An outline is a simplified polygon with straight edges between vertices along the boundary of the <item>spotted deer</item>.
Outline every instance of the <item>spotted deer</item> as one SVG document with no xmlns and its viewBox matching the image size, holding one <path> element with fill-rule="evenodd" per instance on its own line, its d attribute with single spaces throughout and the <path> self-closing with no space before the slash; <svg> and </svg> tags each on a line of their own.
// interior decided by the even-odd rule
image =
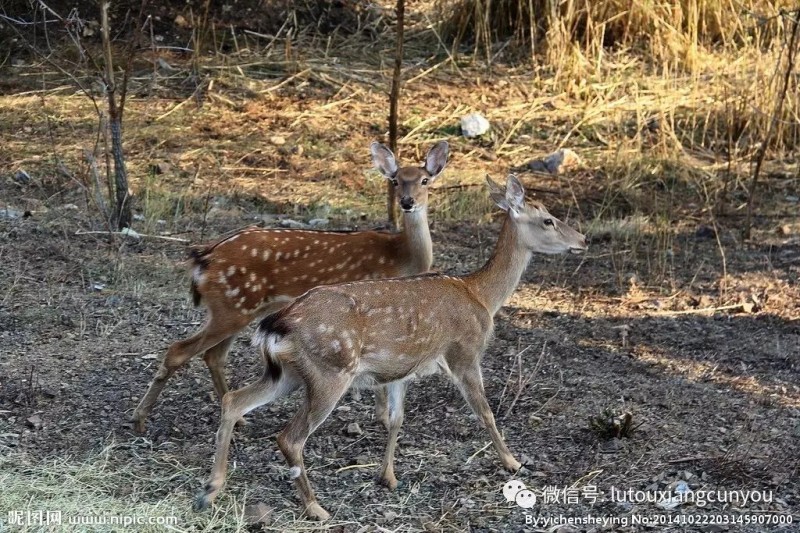
<svg viewBox="0 0 800 533">
<path fill-rule="evenodd" d="M 221 399 L 228 390 L 224 369 L 227 354 L 236 334 L 256 318 L 276 311 L 315 286 L 349 281 L 413 275 L 429 271 L 432 261 L 432 245 L 427 218 L 428 190 L 446 166 L 449 148 L 443 140 L 431 148 L 422 167 L 399 167 L 392 151 L 376 141 L 370 146 L 374 166 L 395 185 L 396 197 L 403 213 L 403 228 L 402 232 L 372 231 L 339 232 L 306 230 L 248 228 L 193 252 L 191 260 L 191 289 L 195 304 L 204 304 L 208 313 L 204 326 L 196 333 L 171 345 L 147 391 L 134 411 L 133 419 L 137 432 L 144 432 L 146 419 L 168 379 L 194 356 L 203 353 L 217 396 Z M 378 417 L 385 418 L 385 396 L 377 394 Z"/>
<path fill-rule="evenodd" d="M 391 489 L 395 488 L 394 455 L 398 434 L 403 421 L 406 386 L 410 379 L 438 372 L 446 373 L 456 384 L 468 404 L 487 430 L 504 468 L 515 472 L 522 466 L 504 443 L 485 395 L 480 367 L 481 357 L 493 333 L 493 317 L 515 289 L 534 252 L 549 254 L 584 251 L 587 247 L 585 237 L 548 213 L 542 205 L 525 205 L 523 187 L 515 176 L 509 176 L 505 188 L 488 179 L 491 197 L 507 214 L 493 255 L 482 269 L 460 278 L 434 273 L 398 279 L 354 282 L 315 288 L 286 308 L 261 320 L 253 341 L 261 349 L 266 367 L 262 379 L 223 397 L 221 422 L 216 437 L 216 451 L 211 476 L 195 503 L 198 510 L 210 505 L 224 483 L 231 437 L 235 422 L 248 412 L 304 386 L 305 402 L 276 440 L 288 463 L 307 516 L 324 521 L 330 516 L 317 501 L 304 467 L 303 451 L 307 438 L 326 419 L 349 387 L 385 387 L 388 399 L 387 442 L 379 479 Z"/>
</svg>

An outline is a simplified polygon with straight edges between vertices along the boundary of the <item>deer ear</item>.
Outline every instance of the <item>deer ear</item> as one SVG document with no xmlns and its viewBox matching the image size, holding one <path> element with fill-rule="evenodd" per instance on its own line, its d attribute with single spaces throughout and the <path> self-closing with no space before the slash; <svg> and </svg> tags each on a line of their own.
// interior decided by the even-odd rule
<svg viewBox="0 0 800 533">
<path fill-rule="evenodd" d="M 440 141 L 430 149 L 426 157 L 425 169 L 432 178 L 436 178 L 444 169 L 446 165 L 449 152 L 449 144 L 445 141 Z"/>
<path fill-rule="evenodd" d="M 505 191 L 505 197 L 510 207 L 515 211 L 519 212 L 523 207 L 525 194 L 524 187 L 516 176 L 512 174 L 508 176 Z"/>
<path fill-rule="evenodd" d="M 506 197 L 506 189 L 494 181 L 487 174 L 486 179 L 489 189 L 489 193 L 491 198 L 496 204 L 499 207 L 504 211 L 508 211 L 510 207 Z"/>
<path fill-rule="evenodd" d="M 373 142 L 370 148 L 374 167 L 378 169 L 385 178 L 390 179 L 395 177 L 398 171 L 397 163 L 394 155 L 391 150 L 382 144 L 377 142 Z"/>
</svg>

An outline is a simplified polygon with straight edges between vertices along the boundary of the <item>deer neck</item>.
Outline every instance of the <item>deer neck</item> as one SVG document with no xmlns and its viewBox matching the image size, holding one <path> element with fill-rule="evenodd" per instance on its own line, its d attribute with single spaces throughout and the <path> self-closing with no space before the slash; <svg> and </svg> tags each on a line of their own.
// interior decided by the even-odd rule
<svg viewBox="0 0 800 533">
<path fill-rule="evenodd" d="M 427 272 L 431 267 L 433 258 L 431 237 L 428 223 L 427 208 L 409 213 L 404 212 L 402 216 L 403 223 L 402 242 L 405 249 L 407 260 L 407 275 Z"/>
<path fill-rule="evenodd" d="M 517 227 L 507 216 L 502 228 L 493 254 L 483 268 L 476 272 L 465 277 L 464 281 L 470 290 L 490 312 L 494 316 L 515 290 L 532 256 L 532 252 L 523 245 L 519 236 Z"/>
</svg>

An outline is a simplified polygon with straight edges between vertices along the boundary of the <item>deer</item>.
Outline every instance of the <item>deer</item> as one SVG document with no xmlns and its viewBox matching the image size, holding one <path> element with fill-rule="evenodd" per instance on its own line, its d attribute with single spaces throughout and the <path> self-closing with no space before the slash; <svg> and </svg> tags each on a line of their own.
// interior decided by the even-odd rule
<svg viewBox="0 0 800 533">
<path fill-rule="evenodd" d="M 423 166 L 399 167 L 393 151 L 378 142 L 373 142 L 370 148 L 373 164 L 394 186 L 396 199 L 402 211 L 402 231 L 357 231 L 343 232 L 249 227 L 190 253 L 191 291 L 195 305 L 204 305 L 208 316 L 201 329 L 189 337 L 173 343 L 167 351 L 154 377 L 132 416 L 136 432 L 143 434 L 147 417 L 170 377 L 196 355 L 203 353 L 217 397 L 221 400 L 229 390 L 224 373 L 228 353 L 236 335 L 258 317 L 274 313 L 315 286 L 342 282 L 412 275 L 430 271 L 433 257 L 427 214 L 429 188 L 445 169 L 449 151 L 448 142 L 440 141 L 428 151 Z M 386 396 L 376 391 L 376 414 L 378 419 L 386 419 Z"/>
<path fill-rule="evenodd" d="M 233 428 L 238 418 L 301 387 L 305 390 L 303 405 L 277 437 L 277 444 L 287 462 L 307 517 L 323 521 L 331 516 L 318 502 L 306 473 L 302 452 L 308 438 L 326 419 L 349 388 L 384 387 L 388 403 L 387 443 L 378 479 L 390 489 L 398 487 L 393 465 L 395 450 L 404 415 L 406 388 L 409 380 L 435 373 L 445 373 L 456 385 L 471 409 L 488 432 L 503 468 L 516 473 L 522 465 L 511 453 L 497 428 L 484 389 L 480 363 L 494 331 L 494 316 L 514 291 L 534 254 L 583 253 L 588 247 L 585 236 L 551 215 L 540 203 L 525 204 L 523 185 L 511 174 L 504 188 L 487 177 L 491 198 L 506 214 L 493 255 L 479 271 L 460 277 L 431 273 L 403 278 L 363 281 L 317 287 L 276 313 L 262 319 L 252 339 L 264 358 L 264 374 L 259 380 L 224 396 L 211 475 L 193 504 L 198 511 L 210 506 L 224 483 Z"/>
</svg>

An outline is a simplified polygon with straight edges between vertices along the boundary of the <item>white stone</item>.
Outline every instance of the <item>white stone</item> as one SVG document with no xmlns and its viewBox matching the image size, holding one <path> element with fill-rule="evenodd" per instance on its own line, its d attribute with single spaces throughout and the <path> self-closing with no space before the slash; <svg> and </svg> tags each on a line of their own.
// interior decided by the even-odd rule
<svg viewBox="0 0 800 533">
<path fill-rule="evenodd" d="M 464 137 L 471 138 L 477 137 L 489 131 L 490 127 L 490 124 L 487 119 L 478 113 L 472 113 L 462 117 L 460 121 L 461 130 Z"/>
</svg>

